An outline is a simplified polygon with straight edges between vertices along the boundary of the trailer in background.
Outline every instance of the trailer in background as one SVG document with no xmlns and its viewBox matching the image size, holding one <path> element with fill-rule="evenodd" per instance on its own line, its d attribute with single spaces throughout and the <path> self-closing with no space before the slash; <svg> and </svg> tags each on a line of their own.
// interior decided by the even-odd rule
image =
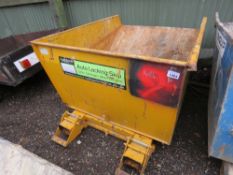
<svg viewBox="0 0 233 175">
<path fill-rule="evenodd" d="M 36 73 L 41 70 L 41 66 L 37 57 L 33 51 L 31 46 L 29 42 L 32 40 L 42 36 L 56 32 L 58 30 L 49 30 L 47 31 L 43 31 L 24 34 L 14 36 L 10 36 L 5 38 L 0 39 L 0 84 L 3 85 L 12 86 L 16 86 L 22 82 L 26 79 L 32 76 Z"/>
</svg>

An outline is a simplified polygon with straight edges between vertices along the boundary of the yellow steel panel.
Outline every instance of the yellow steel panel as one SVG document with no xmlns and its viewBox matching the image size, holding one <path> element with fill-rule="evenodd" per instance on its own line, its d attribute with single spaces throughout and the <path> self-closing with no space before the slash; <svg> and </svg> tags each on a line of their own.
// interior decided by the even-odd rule
<svg viewBox="0 0 233 175">
<path fill-rule="evenodd" d="M 132 149 L 127 149 L 123 156 L 126 157 L 127 157 L 141 164 L 143 164 L 144 159 L 145 155 L 136 151 Z"/>
<path fill-rule="evenodd" d="M 201 47 L 202 41 L 204 34 L 207 22 L 207 17 L 204 17 L 202 20 L 202 22 L 199 30 L 199 34 L 196 41 L 195 47 L 193 47 L 193 49 L 190 55 L 189 60 L 189 66 L 191 70 L 196 70 L 197 68 L 196 64 L 199 56 L 199 54 Z"/>
<path fill-rule="evenodd" d="M 104 37 L 108 35 L 115 30 L 121 26 L 121 21 L 119 17 L 120 16 L 112 16 L 114 17 L 107 18 L 103 20 L 100 20 L 83 25 L 79 27 L 77 27 L 67 30 L 63 32 L 53 34 L 48 36 L 49 37 L 44 37 L 40 39 L 40 42 L 47 43 L 57 44 L 69 46 L 73 46 L 82 48 L 86 47 L 90 47 L 96 43 Z"/>
<path fill-rule="evenodd" d="M 61 125 L 62 127 L 67 129 L 70 130 L 73 128 L 74 124 L 66 120 L 64 120 L 60 123 L 60 127 Z"/>
<path fill-rule="evenodd" d="M 115 58 L 111 59 L 109 56 L 97 55 L 88 53 L 71 51 L 64 49 L 53 49 L 53 59 L 47 58 L 39 54 L 41 59 L 41 62 L 47 73 L 61 97 L 63 101 L 73 108 L 83 110 L 89 113 L 94 114 L 105 119 L 105 120 L 114 122 L 147 136 L 165 143 L 170 143 L 170 142 L 175 125 L 176 119 L 177 108 L 169 107 L 151 102 L 131 95 L 129 91 L 129 60 L 122 58 Z M 62 56 L 89 62 L 121 68 L 126 70 L 126 90 L 123 90 L 95 82 L 89 81 L 65 74 L 61 68 L 58 57 Z M 38 49 L 35 49 L 37 54 Z"/>
</svg>

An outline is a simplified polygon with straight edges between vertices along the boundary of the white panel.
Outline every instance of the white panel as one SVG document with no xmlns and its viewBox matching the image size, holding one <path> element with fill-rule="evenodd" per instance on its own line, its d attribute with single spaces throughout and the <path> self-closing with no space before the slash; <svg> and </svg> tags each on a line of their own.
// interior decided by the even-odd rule
<svg viewBox="0 0 233 175">
<path fill-rule="evenodd" d="M 14 66 L 15 65 L 17 69 L 20 73 L 26 70 L 20 63 L 22 61 L 27 59 L 30 63 L 31 65 L 31 67 L 38 63 L 39 63 L 39 61 L 35 53 L 33 52 L 27 55 L 22 58 L 19 59 L 14 62 Z"/>
</svg>

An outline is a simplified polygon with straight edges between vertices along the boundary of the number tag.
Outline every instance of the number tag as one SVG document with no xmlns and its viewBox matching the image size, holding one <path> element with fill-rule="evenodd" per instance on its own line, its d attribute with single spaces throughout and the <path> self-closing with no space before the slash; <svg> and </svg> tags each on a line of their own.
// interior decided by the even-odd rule
<svg viewBox="0 0 233 175">
<path fill-rule="evenodd" d="M 180 73 L 172 70 L 168 70 L 167 75 L 167 77 L 178 80 L 180 76 Z"/>
</svg>

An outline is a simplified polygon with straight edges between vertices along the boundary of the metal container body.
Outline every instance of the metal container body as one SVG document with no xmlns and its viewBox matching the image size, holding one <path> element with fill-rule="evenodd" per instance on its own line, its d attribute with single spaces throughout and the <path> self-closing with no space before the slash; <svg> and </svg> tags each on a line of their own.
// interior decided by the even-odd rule
<svg viewBox="0 0 233 175">
<path fill-rule="evenodd" d="M 226 161 L 233 162 L 233 120 L 232 116 L 233 112 L 233 34 L 233 23 L 221 23 L 217 17 L 216 28 L 216 44 L 215 55 L 213 61 L 212 82 L 209 101 L 208 127 L 208 135 L 209 155 Z"/>
<path fill-rule="evenodd" d="M 178 30 L 184 30 L 190 38 L 184 38 L 183 42 L 189 42 L 194 45 L 188 46 L 184 45 L 182 54 L 187 55 L 191 52 L 199 37 L 198 30 L 190 29 L 161 28 L 157 27 L 127 26 L 122 25 L 119 16 L 114 16 L 78 27 L 67 31 L 39 39 L 32 42 L 33 48 L 40 60 L 42 65 L 62 99 L 69 107 L 82 111 L 111 124 L 114 131 L 114 126 L 119 126 L 123 128 L 164 143 L 170 144 L 181 105 L 182 95 L 184 91 L 184 85 L 186 74 L 188 67 L 188 58 L 184 57 L 180 58 L 176 58 L 175 54 L 165 49 L 160 52 L 154 48 L 162 46 L 172 47 L 168 40 L 161 44 L 155 34 L 154 30 L 160 30 L 167 33 L 169 40 L 179 35 L 175 35 Z M 174 58 L 159 58 L 156 54 L 169 55 Z M 189 51 L 185 50 L 186 46 Z"/>
</svg>

